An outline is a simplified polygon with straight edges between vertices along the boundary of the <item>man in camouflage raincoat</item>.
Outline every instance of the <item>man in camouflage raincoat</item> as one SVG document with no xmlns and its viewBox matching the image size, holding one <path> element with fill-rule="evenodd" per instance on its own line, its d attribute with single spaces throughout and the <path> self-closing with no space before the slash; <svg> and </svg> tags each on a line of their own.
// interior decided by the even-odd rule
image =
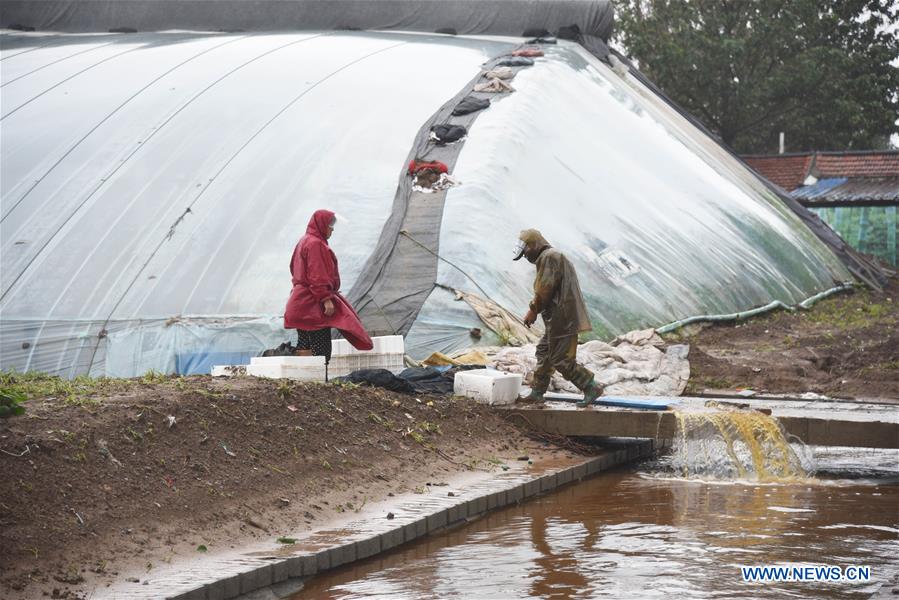
<svg viewBox="0 0 899 600">
<path fill-rule="evenodd" d="M 542 402 L 554 370 L 558 370 L 562 376 L 584 392 L 584 400 L 577 404 L 581 407 L 588 407 L 603 391 L 603 387 L 595 382 L 593 373 L 576 362 L 578 333 L 592 330 L 573 264 L 560 252 L 552 247 L 537 229 L 528 229 L 521 232 L 513 261 L 523 257 L 536 266 L 536 277 L 534 283 L 534 296 L 523 322 L 529 327 L 535 322 L 538 314 L 542 316 L 546 331 L 536 347 L 537 367 L 533 374 L 532 393 L 523 401 L 530 402 Z"/>
</svg>

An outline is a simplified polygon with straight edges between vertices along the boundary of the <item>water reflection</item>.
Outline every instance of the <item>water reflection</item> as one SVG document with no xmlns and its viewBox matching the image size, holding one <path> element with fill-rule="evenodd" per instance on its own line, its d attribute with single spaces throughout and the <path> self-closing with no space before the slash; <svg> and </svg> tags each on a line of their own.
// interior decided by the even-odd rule
<svg viewBox="0 0 899 600">
<path fill-rule="evenodd" d="M 899 567 L 895 558 L 899 549 L 899 487 L 895 480 L 875 482 L 843 481 L 769 485 L 701 482 L 662 478 L 621 470 L 496 513 L 459 530 L 417 543 L 375 559 L 341 569 L 310 582 L 296 598 L 623 598 L 688 597 L 695 598 L 867 597 L 887 582 L 899 580 Z M 866 583 L 743 583 L 739 565 L 793 564 L 870 565 L 873 581 Z M 894 583 L 881 590 L 888 593 Z"/>
</svg>

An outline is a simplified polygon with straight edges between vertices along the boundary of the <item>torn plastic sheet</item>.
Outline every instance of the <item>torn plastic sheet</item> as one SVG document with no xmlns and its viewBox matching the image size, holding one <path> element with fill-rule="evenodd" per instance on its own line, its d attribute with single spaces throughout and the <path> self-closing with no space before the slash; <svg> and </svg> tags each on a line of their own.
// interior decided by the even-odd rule
<svg viewBox="0 0 899 600">
<path fill-rule="evenodd" d="M 415 192 L 426 193 L 430 194 L 440 191 L 444 191 L 461 184 L 462 183 L 446 173 L 441 173 L 437 178 L 437 180 L 428 187 L 426 187 L 417 183 L 410 188 Z"/>
<path fill-rule="evenodd" d="M 453 291 L 439 287 L 434 287 L 417 318 L 405 338 L 405 348 L 408 355 L 417 360 L 423 359 L 437 351 L 449 354 L 463 349 L 501 346 L 501 339 L 491 330 L 483 327 L 480 317 L 470 305 L 458 299 Z M 479 339 L 471 335 L 472 328 L 483 328 Z"/>
</svg>

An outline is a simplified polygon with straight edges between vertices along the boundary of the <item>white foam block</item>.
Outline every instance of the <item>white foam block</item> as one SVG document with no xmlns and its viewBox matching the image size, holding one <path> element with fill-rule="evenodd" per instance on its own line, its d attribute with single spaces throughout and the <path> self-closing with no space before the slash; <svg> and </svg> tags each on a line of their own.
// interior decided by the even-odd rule
<svg viewBox="0 0 899 600">
<path fill-rule="evenodd" d="M 398 335 L 390 336 L 377 336 L 372 339 L 373 345 L 373 349 L 369 351 L 357 350 L 346 339 L 337 339 L 332 341 L 332 357 L 337 356 L 364 354 L 404 354 L 404 341 L 402 336 Z"/>
<path fill-rule="evenodd" d="M 404 354 L 404 340 L 402 336 L 398 335 L 394 335 L 390 336 L 378 336 L 373 339 L 373 351 L 377 353 L 386 354 Z"/>
<path fill-rule="evenodd" d="M 251 359 L 251 365 L 247 366 L 246 373 L 252 376 L 280 379 L 285 378 L 309 381 L 325 381 L 325 360 L 323 356 L 311 357 L 281 356 L 279 357 L 255 357 Z"/>
<path fill-rule="evenodd" d="M 338 377 L 347 375 L 352 372 L 361 369 L 386 369 L 398 375 L 404 368 L 403 354 L 389 354 L 359 353 L 361 354 L 332 356 L 329 366 L 329 375 L 332 377 Z"/>
<path fill-rule="evenodd" d="M 454 393 L 463 396 L 475 399 L 479 402 L 491 405 L 512 404 L 517 400 L 521 387 L 522 379 L 521 375 L 486 369 L 476 369 L 467 371 L 459 371 L 454 378 Z"/>
<path fill-rule="evenodd" d="M 296 367 L 324 367 L 325 363 L 325 356 L 272 356 L 268 357 L 251 357 L 251 365 L 279 366 L 282 365 Z"/>
</svg>

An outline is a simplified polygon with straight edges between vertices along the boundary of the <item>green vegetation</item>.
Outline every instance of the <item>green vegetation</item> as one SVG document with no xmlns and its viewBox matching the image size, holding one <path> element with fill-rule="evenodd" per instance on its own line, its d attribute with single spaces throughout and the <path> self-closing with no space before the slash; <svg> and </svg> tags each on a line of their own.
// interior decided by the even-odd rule
<svg viewBox="0 0 899 600">
<path fill-rule="evenodd" d="M 92 378 L 85 376 L 79 376 L 71 380 L 36 372 L 19 373 L 11 371 L 0 372 L 0 394 L 18 397 L 20 401 L 42 398 L 52 398 L 61 400 L 64 404 L 85 407 L 93 407 L 100 403 L 95 396 L 126 389 L 135 383 L 131 380 L 106 378 Z"/>
<path fill-rule="evenodd" d="M 284 401 L 290 400 L 292 390 L 290 380 L 288 379 L 283 379 L 278 382 L 277 391 L 278 396 Z"/>
<path fill-rule="evenodd" d="M 899 359 L 872 364 L 864 367 L 859 372 L 866 373 L 876 373 L 882 371 L 899 370 Z"/>
<path fill-rule="evenodd" d="M 359 388 L 362 384 L 358 384 L 347 381 L 341 380 L 335 380 L 331 379 L 327 384 L 323 384 L 318 382 L 312 382 L 308 385 L 332 385 L 338 387 L 342 389 L 351 390 Z"/>
<path fill-rule="evenodd" d="M 193 392 L 211 400 L 222 398 L 225 392 L 221 390 L 210 390 L 205 382 L 192 378 L 166 374 L 151 370 L 142 376 L 133 379 L 79 376 L 69 379 L 34 371 L 23 373 L 12 371 L 0 371 L 0 417 L 15 414 L 21 414 L 24 402 L 38 399 L 55 400 L 65 405 L 91 409 L 100 405 L 103 397 L 139 390 L 141 386 L 160 385 L 170 384 L 180 392 Z M 278 393 L 294 389 L 288 384 L 282 383 Z"/>
<path fill-rule="evenodd" d="M 147 384 L 157 384 L 166 382 L 171 377 L 153 369 L 149 369 L 144 375 L 139 378 L 140 383 Z"/>
<path fill-rule="evenodd" d="M 442 432 L 440 428 L 439 424 L 434 423 L 426 421 L 420 424 L 421 430 L 427 433 L 432 433 L 430 434 L 436 433 L 442 436 Z"/>
<path fill-rule="evenodd" d="M 22 415 L 25 411 L 25 408 L 22 404 L 27 400 L 27 396 L 21 392 L 12 390 L 0 389 L 0 418 Z"/>
<path fill-rule="evenodd" d="M 899 105 L 899 70 L 889 64 L 899 53 L 899 36 L 891 26 L 899 12 L 895 3 L 872 0 L 775 0 L 686 2 L 682 0 L 616 0 L 616 39 L 639 64 L 642 71 L 665 92 L 740 153 L 766 153 L 776 151 L 779 131 L 785 132 L 788 151 L 837 148 L 864 149 L 888 147 L 890 135 L 896 131 L 895 118 Z"/>
<path fill-rule="evenodd" d="M 899 325 L 896 317 L 890 315 L 895 311 L 890 300 L 876 296 L 869 291 L 865 290 L 858 292 L 851 298 L 844 303 L 824 302 L 817 304 L 810 310 L 802 314 L 802 318 L 810 322 L 838 330 L 844 330 L 859 329 L 874 326 L 882 326 Z"/>
</svg>

